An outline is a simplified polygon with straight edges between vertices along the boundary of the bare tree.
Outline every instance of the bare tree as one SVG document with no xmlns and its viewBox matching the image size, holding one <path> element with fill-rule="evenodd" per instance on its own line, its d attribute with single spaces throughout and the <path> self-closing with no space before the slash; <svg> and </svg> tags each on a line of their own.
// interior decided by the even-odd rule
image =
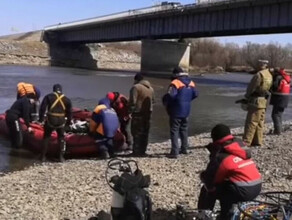
<svg viewBox="0 0 292 220">
<path fill-rule="evenodd" d="M 267 45 L 265 49 L 268 56 L 268 59 L 270 63 L 271 68 L 272 67 L 276 67 L 285 66 L 286 62 L 287 64 L 287 60 L 289 53 L 289 52 L 286 48 L 282 47 L 279 43 L 271 43 Z"/>
<path fill-rule="evenodd" d="M 270 43 L 266 45 L 264 44 L 256 44 L 248 42 L 247 43 L 243 48 L 242 51 L 243 58 L 244 57 L 247 64 L 254 68 L 256 68 L 258 59 L 264 59 L 268 60 L 271 67 L 275 67 L 284 66 L 287 64 L 289 56 L 289 51 L 291 55 L 291 48 L 290 51 L 286 46 L 286 48 L 282 46 L 278 43 Z"/>
<path fill-rule="evenodd" d="M 258 64 L 258 60 L 262 59 L 266 59 L 268 58 L 266 54 L 262 45 L 249 42 L 247 42 L 245 46 L 242 49 L 242 55 L 247 65 L 251 66 L 252 68 L 256 69 Z"/>
<path fill-rule="evenodd" d="M 232 66 L 239 65 L 240 65 L 240 49 L 238 45 L 234 43 L 227 43 L 229 44 L 225 44 L 224 51 L 222 55 L 222 56 L 224 63 L 224 68 L 227 72 L 228 71 L 230 70 Z"/>
</svg>

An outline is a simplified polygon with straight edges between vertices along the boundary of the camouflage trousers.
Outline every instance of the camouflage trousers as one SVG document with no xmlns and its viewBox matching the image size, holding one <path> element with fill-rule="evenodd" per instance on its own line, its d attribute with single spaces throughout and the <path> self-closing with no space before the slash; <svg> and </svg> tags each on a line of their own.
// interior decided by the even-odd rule
<svg viewBox="0 0 292 220">
<path fill-rule="evenodd" d="M 133 153 L 139 155 L 144 155 L 147 149 L 149 132 L 150 126 L 151 112 L 148 113 L 134 113 L 132 114 L 131 127 L 131 131 L 133 138 Z"/>
<path fill-rule="evenodd" d="M 263 134 L 264 130 L 265 114 L 266 109 L 249 109 L 246 118 L 244 131 L 243 140 L 247 145 L 248 146 L 254 145 L 258 145 L 262 146 L 263 144 Z"/>
</svg>

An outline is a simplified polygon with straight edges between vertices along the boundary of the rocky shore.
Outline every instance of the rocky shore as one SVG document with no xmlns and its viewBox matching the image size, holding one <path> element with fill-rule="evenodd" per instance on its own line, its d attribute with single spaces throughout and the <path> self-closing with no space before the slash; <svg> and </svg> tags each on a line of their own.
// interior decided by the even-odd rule
<svg viewBox="0 0 292 220">
<path fill-rule="evenodd" d="M 58 63 L 59 66 L 67 66 L 76 67 L 78 59 L 81 62 L 79 67 L 91 69 L 119 70 L 127 70 L 136 71 L 140 69 L 140 55 L 131 49 L 123 48 L 116 48 L 113 46 L 102 44 L 88 44 L 86 47 L 87 50 L 81 51 L 73 49 L 69 51 L 65 49 L 56 52 L 64 58 L 64 63 Z M 0 37 L 0 65 L 9 65 L 13 64 L 18 65 L 23 65 L 46 66 L 54 65 L 54 58 L 52 55 L 54 49 L 49 47 L 45 42 L 41 42 L 42 31 L 37 31 L 35 32 L 31 32 L 20 34 Z M 88 66 L 87 62 L 91 63 L 92 66 Z M 72 52 L 74 55 L 70 56 Z M 87 54 L 87 57 L 84 55 Z"/>
<path fill-rule="evenodd" d="M 28 219 L 46 219 L 50 220 L 59 219 L 87 219 L 102 210 L 109 211 L 110 206 L 111 192 L 105 180 L 106 161 L 93 159 L 89 160 L 68 160 L 64 163 L 55 163 L 37 164 L 24 170 L 6 174 L 0 178 L 0 219 Z M 195 207 L 200 187 L 199 174 L 205 167 L 208 160 L 208 152 L 203 146 L 209 143 L 211 139 L 209 134 L 201 134 L 190 138 L 191 154 L 181 157 L 176 160 L 170 159 L 164 156 L 169 152 L 170 141 L 160 143 L 150 144 L 148 152 L 151 156 L 137 159 L 140 167 L 145 174 L 151 174 L 151 185 L 149 189 L 154 205 L 154 220 L 172 219 L 177 202 L 188 202 L 191 207 Z M 292 153 L 291 148 L 292 122 L 286 124 L 287 129 L 281 136 L 265 135 L 265 145 L 260 148 L 253 148 L 253 155 L 262 174 L 264 182 L 263 186 L 264 191 L 273 190 L 292 190 Z M 235 136 L 242 137 L 243 128 L 238 128 L 231 131 Z M 268 125 L 266 131 L 270 129 L 272 125 Z"/>
</svg>

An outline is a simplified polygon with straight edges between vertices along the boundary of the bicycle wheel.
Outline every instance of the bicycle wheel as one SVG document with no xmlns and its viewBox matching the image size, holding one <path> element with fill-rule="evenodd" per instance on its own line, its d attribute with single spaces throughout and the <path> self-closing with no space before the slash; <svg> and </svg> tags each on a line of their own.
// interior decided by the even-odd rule
<svg viewBox="0 0 292 220">
<path fill-rule="evenodd" d="M 291 220 L 292 218 L 292 192 L 284 191 L 277 191 L 271 192 L 273 191 L 269 192 L 266 192 L 261 194 L 256 200 L 256 201 L 263 202 L 266 204 L 270 204 L 277 205 L 280 209 L 278 215 L 279 217 L 280 215 L 279 219 L 287 220 Z"/>
<path fill-rule="evenodd" d="M 259 195 L 255 200 L 247 202 L 242 202 L 238 204 L 238 211 L 234 215 L 233 220 L 290 220 L 292 217 L 292 192 L 267 192 Z"/>
<path fill-rule="evenodd" d="M 292 192 L 282 191 L 277 191 L 273 192 L 269 192 L 261 193 L 259 197 L 254 200 L 254 201 L 265 202 L 265 203 L 278 205 L 289 206 L 289 204 L 292 205 Z"/>
<path fill-rule="evenodd" d="M 269 204 L 266 204 L 262 202 L 251 201 L 249 202 L 243 202 L 238 204 L 238 207 L 239 213 L 236 220 L 277 220 L 277 216 L 280 209 L 278 206 Z"/>
</svg>

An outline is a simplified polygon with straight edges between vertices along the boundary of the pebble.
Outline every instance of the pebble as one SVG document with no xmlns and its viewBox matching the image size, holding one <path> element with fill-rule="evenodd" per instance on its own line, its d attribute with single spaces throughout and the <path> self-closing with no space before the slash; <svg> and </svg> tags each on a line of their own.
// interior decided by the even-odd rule
<svg viewBox="0 0 292 220">
<path fill-rule="evenodd" d="M 62 219 L 79 220 L 88 219 L 102 210 L 109 212 L 111 199 L 111 190 L 104 177 L 107 162 L 103 160 L 87 159 L 89 160 L 68 160 L 63 163 L 53 163 L 37 164 L 27 169 L 2 175 L 0 179 L 0 220 L 16 219 L 29 220 L 34 219 L 43 220 Z M 170 153 L 170 142 L 150 144 L 148 150 L 149 158 L 135 158 L 144 174 L 150 174 L 152 182 L 149 189 L 153 203 L 153 220 L 174 219 L 175 208 L 178 203 L 184 202 L 195 208 L 200 188 L 199 172 L 206 168 L 208 161 L 208 151 L 201 147 L 206 145 L 211 141 L 209 133 L 204 133 L 189 138 L 191 154 L 180 156 L 177 160 L 157 156 Z M 292 129 L 288 129 L 282 135 L 278 136 L 266 134 L 264 147 L 252 149 L 254 158 L 263 176 L 263 191 L 287 190 L 292 191 L 292 148 Z M 243 128 L 232 129 L 232 133 L 240 136 L 243 132 Z M 266 131 L 270 131 L 272 124 L 266 125 Z M 291 127 L 291 122 L 286 122 L 286 127 Z"/>
</svg>

